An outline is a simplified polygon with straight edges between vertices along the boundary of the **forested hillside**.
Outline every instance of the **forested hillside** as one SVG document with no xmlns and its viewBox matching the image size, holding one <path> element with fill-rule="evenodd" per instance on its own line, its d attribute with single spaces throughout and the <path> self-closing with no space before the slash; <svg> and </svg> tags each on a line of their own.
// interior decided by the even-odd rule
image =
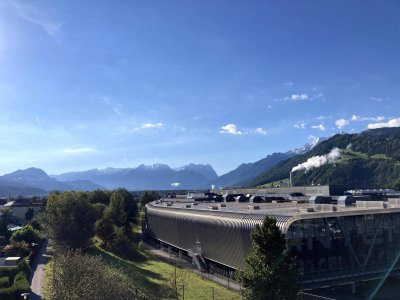
<svg viewBox="0 0 400 300">
<path fill-rule="evenodd" d="M 339 148 L 341 153 L 341 158 L 333 164 L 326 164 L 318 168 L 314 168 L 306 172 L 300 171 L 293 173 L 293 183 L 297 185 L 320 184 L 339 184 L 351 188 L 400 188 L 400 128 L 383 128 L 381 129 L 369 130 L 356 134 L 338 134 L 323 142 L 306 154 L 300 155 L 294 157 L 278 163 L 275 167 L 256 178 L 250 185 L 255 186 L 260 185 L 281 180 L 288 178 L 292 168 L 306 161 L 310 158 L 320 155 L 324 155 L 330 152 L 334 148 Z"/>
</svg>

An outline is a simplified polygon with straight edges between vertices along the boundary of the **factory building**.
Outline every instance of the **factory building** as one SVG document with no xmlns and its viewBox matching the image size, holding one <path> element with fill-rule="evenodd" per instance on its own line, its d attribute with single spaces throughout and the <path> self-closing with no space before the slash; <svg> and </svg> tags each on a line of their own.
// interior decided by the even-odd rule
<svg viewBox="0 0 400 300">
<path fill-rule="evenodd" d="M 251 246 L 250 233 L 255 224 L 261 224 L 266 215 L 276 219 L 278 227 L 285 236 L 289 250 L 297 257 L 297 262 L 304 272 L 302 279 L 304 288 L 312 288 L 351 283 L 381 278 L 388 275 L 389 269 L 391 275 L 400 273 L 400 265 L 397 261 L 400 255 L 400 199 L 387 199 L 383 201 L 373 201 L 353 196 L 330 197 L 325 195 L 308 197 L 307 201 L 296 201 L 287 198 L 283 201 L 269 200 L 260 196 L 264 201 L 257 200 L 257 203 L 242 202 L 243 197 L 234 197 L 236 201 L 220 202 L 205 201 L 194 202 L 190 200 L 166 199 L 153 202 L 146 205 L 146 216 L 144 227 L 144 233 L 149 239 L 162 244 L 185 257 L 189 257 L 199 268 L 211 270 L 215 268 L 226 270 L 228 275 L 245 268 L 245 258 L 248 254 Z M 247 195 L 248 200 L 255 198 L 251 195 Z"/>
</svg>

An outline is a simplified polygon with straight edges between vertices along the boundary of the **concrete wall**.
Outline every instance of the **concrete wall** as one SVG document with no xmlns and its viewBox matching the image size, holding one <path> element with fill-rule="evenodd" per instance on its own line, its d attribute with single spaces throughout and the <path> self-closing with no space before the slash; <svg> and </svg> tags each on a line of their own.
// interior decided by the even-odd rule
<svg viewBox="0 0 400 300">
<path fill-rule="evenodd" d="M 25 220 L 25 215 L 29 208 L 30 207 L 25 206 L 21 207 L 17 206 L 16 207 L 12 207 L 12 214 L 13 216 L 23 220 Z M 35 213 L 39 212 L 41 208 L 41 206 L 33 206 L 30 208 L 34 209 Z"/>
</svg>

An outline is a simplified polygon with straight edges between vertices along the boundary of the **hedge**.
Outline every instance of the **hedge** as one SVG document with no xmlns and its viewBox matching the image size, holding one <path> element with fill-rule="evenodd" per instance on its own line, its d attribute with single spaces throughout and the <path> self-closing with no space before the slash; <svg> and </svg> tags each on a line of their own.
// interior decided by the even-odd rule
<svg viewBox="0 0 400 300">
<path fill-rule="evenodd" d="M 7 278 L 8 282 L 12 281 L 14 283 L 9 287 L 4 287 L 2 289 L 0 284 L 0 300 L 21 300 L 21 294 L 30 291 L 30 285 L 28 281 L 29 275 L 30 277 L 31 270 L 26 260 L 22 260 L 16 267 L 4 267 L 0 268 L 0 273 L 1 279 Z"/>
<path fill-rule="evenodd" d="M 5 300 L 20 300 L 22 295 L 20 294 L 25 293 L 30 291 L 30 285 L 23 271 L 22 271 L 16 275 L 13 285 L 11 287 L 5 288 L 0 289 L 0 299 Z"/>
</svg>

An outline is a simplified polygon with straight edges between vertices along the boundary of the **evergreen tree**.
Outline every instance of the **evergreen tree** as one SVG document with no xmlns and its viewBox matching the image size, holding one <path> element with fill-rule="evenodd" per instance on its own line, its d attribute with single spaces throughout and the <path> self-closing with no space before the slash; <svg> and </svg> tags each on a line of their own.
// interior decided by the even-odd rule
<svg viewBox="0 0 400 300">
<path fill-rule="evenodd" d="M 32 220 L 35 214 L 35 212 L 33 208 L 29 207 L 25 214 L 25 220 L 29 222 Z"/>
<path fill-rule="evenodd" d="M 110 200 L 109 208 L 110 215 L 113 220 L 115 225 L 119 227 L 122 227 L 127 226 L 128 222 L 128 214 L 126 210 L 126 202 L 127 194 L 130 194 L 124 189 L 116 189 L 112 194 Z"/>
<path fill-rule="evenodd" d="M 103 240 L 104 244 L 108 247 L 115 237 L 114 226 L 115 226 L 109 210 L 107 209 L 104 213 L 104 215 L 100 219 L 96 221 L 95 226 L 95 233 Z"/>
<path fill-rule="evenodd" d="M 300 273 L 295 264 L 295 258 L 290 255 L 286 248 L 286 241 L 276 224 L 276 220 L 266 216 L 261 226 L 257 224 L 251 233 L 252 247 L 249 255 L 246 259 L 246 269 L 239 274 L 239 279 L 245 288 L 244 295 L 244 299 L 261 300 L 271 300 L 296 299 L 299 289 L 299 279 Z"/>
<path fill-rule="evenodd" d="M 150 192 L 148 191 L 144 191 L 141 196 L 140 199 L 140 203 L 141 207 L 143 207 L 148 203 L 156 200 L 160 198 L 158 194 L 155 192 L 154 191 Z"/>
</svg>

